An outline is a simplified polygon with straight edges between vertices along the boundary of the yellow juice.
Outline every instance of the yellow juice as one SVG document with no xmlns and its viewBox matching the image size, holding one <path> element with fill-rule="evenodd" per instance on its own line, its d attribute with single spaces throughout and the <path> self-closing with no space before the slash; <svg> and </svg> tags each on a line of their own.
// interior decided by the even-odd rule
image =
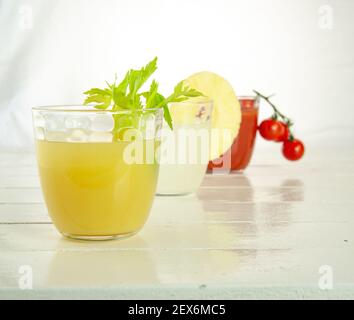
<svg viewBox="0 0 354 320">
<path fill-rule="evenodd" d="M 146 221 L 153 202 L 158 175 L 158 164 L 127 164 L 123 158 L 123 153 L 129 142 L 120 141 L 108 143 L 83 143 L 51 142 L 37 140 L 37 153 L 41 183 L 45 199 L 49 213 L 55 225 L 60 232 L 68 236 L 79 237 L 105 237 L 130 235 L 140 230 Z"/>
</svg>

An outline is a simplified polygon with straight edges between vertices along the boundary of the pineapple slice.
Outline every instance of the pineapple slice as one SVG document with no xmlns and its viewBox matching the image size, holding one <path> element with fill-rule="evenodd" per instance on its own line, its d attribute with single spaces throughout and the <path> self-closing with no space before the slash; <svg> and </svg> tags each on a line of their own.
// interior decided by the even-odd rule
<svg viewBox="0 0 354 320">
<path fill-rule="evenodd" d="M 210 72 L 201 72 L 193 75 L 185 80 L 185 84 L 201 92 L 213 101 L 214 105 L 212 119 L 212 129 L 211 145 L 210 160 L 213 160 L 219 157 L 228 151 L 238 134 L 241 122 L 241 109 L 239 101 L 232 87 L 229 82 L 217 74 Z"/>
</svg>

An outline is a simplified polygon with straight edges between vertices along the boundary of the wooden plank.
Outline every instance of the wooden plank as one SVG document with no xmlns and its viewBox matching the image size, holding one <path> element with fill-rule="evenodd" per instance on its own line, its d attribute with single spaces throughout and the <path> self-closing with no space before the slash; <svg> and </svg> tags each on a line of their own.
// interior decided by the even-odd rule
<svg viewBox="0 0 354 320">
<path fill-rule="evenodd" d="M 148 223 L 139 235 L 124 241 L 100 242 L 90 243 L 69 241 L 61 237 L 52 225 L 43 224 L 27 225 L 0 225 L 0 235 L 1 243 L 0 252 L 16 252 L 31 251 L 35 252 L 48 251 L 75 250 L 163 250 L 167 249 L 182 250 L 202 249 L 206 250 L 215 249 L 297 249 L 311 248 L 318 249 L 348 248 L 348 252 L 353 249 L 354 245 L 353 223 L 299 223 L 291 225 L 287 223 L 262 224 L 246 223 L 229 223 L 182 225 L 156 225 Z"/>
<path fill-rule="evenodd" d="M 354 277 L 350 271 L 354 266 L 353 261 L 345 258 L 349 251 L 342 249 L 318 250 L 309 249 L 295 250 L 199 250 L 120 250 L 116 251 L 92 250 L 45 252 L 12 252 L 2 253 L 2 263 L 0 267 L 0 297 L 43 297 L 51 291 L 54 295 L 66 293 L 67 298 L 77 297 L 76 289 L 81 288 L 81 298 L 91 294 L 93 298 L 108 297 L 151 298 L 151 292 L 161 298 L 165 297 L 195 298 L 208 297 L 221 298 L 226 291 L 229 299 L 245 297 L 252 291 L 261 291 L 261 298 L 279 298 L 288 296 L 293 298 L 338 297 L 353 298 Z M 319 272 L 322 265 L 330 265 L 335 273 L 334 289 L 329 292 L 321 290 L 318 285 L 321 276 Z M 33 289 L 25 293 L 19 290 L 20 267 L 25 265 L 31 267 L 33 274 Z M 174 287 L 174 295 L 168 296 Z M 110 292 L 104 291 L 110 288 Z"/>
<path fill-rule="evenodd" d="M 151 211 L 150 218 L 151 223 L 158 224 L 193 224 L 249 222 L 258 223 L 273 223 L 282 222 L 291 224 L 302 222 L 333 222 L 337 223 L 342 222 L 354 222 L 354 203 L 318 203 L 296 202 L 268 202 L 244 203 L 202 200 L 194 196 L 187 197 L 174 198 L 166 197 L 156 197 Z M 23 223 L 50 222 L 44 203 L 11 203 L 9 204 L 0 204 L 0 223 Z"/>
<path fill-rule="evenodd" d="M 184 224 L 207 223 L 215 223 L 219 222 L 223 223 L 246 222 L 263 223 L 286 222 L 290 223 L 305 222 L 354 222 L 354 203 L 336 203 L 299 201 L 289 202 L 236 202 L 214 201 L 207 198 L 202 199 L 196 196 L 188 196 L 175 198 L 171 197 L 156 197 L 151 211 L 150 220 L 156 224 Z M 0 204 L 0 223 L 20 223 L 49 222 L 46 208 L 44 203 L 18 203 L 4 203 Z"/>
<path fill-rule="evenodd" d="M 201 188 L 198 193 L 198 199 L 205 201 L 221 201 L 225 203 L 233 202 L 234 203 L 247 203 L 270 202 L 274 203 L 285 202 L 296 203 L 294 202 L 319 203 L 346 203 L 350 205 L 354 204 L 354 197 L 350 196 L 353 194 L 353 188 L 337 188 L 332 185 L 330 186 L 323 186 L 317 189 L 311 188 L 275 188 L 269 187 L 229 188 Z M 42 193 L 39 187 L 27 188 L 0 188 L 0 203 L 43 203 Z M 172 198 L 172 201 L 177 200 Z"/>
</svg>

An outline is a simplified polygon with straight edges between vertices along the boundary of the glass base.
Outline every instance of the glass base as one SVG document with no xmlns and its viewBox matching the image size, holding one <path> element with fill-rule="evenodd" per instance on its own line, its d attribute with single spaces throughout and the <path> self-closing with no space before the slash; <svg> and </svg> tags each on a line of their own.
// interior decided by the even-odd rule
<svg viewBox="0 0 354 320">
<path fill-rule="evenodd" d="M 63 236 L 67 238 L 73 240 L 88 241 L 106 241 L 117 240 L 121 240 L 132 237 L 133 236 L 137 234 L 137 232 L 130 232 L 132 233 L 122 234 L 113 235 L 99 236 L 90 236 L 76 235 L 64 233 L 62 233 Z"/>
</svg>

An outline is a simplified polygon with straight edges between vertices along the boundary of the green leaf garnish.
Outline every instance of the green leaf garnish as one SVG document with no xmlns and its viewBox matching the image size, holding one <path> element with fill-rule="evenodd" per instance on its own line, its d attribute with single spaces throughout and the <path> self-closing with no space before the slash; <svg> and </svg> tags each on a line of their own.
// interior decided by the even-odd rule
<svg viewBox="0 0 354 320">
<path fill-rule="evenodd" d="M 164 119 L 171 129 L 173 129 L 172 117 L 169 111 L 168 104 L 174 102 L 182 102 L 194 97 L 205 96 L 197 90 L 185 86 L 183 81 L 176 86 L 173 93 L 166 98 L 158 92 L 159 86 L 155 79 L 152 82 L 148 92 L 138 93 L 147 82 L 157 69 L 157 57 L 139 70 L 132 69 L 127 72 L 123 80 L 117 86 L 116 81 L 112 84 L 107 83 L 108 88 L 101 89 L 97 88 L 92 88 L 84 93 L 87 97 L 83 105 L 93 104 L 94 107 L 101 110 L 107 110 L 110 106 L 112 111 L 125 110 L 143 110 L 163 108 L 164 112 Z M 115 126 L 114 128 L 115 134 L 121 127 L 132 127 L 134 121 L 126 115 L 114 115 Z"/>
<path fill-rule="evenodd" d="M 87 105 L 91 103 L 96 103 L 95 107 L 98 109 L 106 110 L 111 104 L 112 97 L 112 93 L 108 90 L 103 90 L 96 88 L 94 88 L 84 93 L 88 96 L 84 102 L 84 105 Z"/>
<path fill-rule="evenodd" d="M 168 104 L 174 102 L 181 102 L 189 100 L 191 98 L 199 97 L 200 96 L 204 96 L 202 93 L 196 90 L 184 85 L 184 81 L 182 81 L 175 87 L 174 92 L 173 94 L 163 101 L 157 106 L 157 108 L 162 107 L 163 107 Z"/>
</svg>

